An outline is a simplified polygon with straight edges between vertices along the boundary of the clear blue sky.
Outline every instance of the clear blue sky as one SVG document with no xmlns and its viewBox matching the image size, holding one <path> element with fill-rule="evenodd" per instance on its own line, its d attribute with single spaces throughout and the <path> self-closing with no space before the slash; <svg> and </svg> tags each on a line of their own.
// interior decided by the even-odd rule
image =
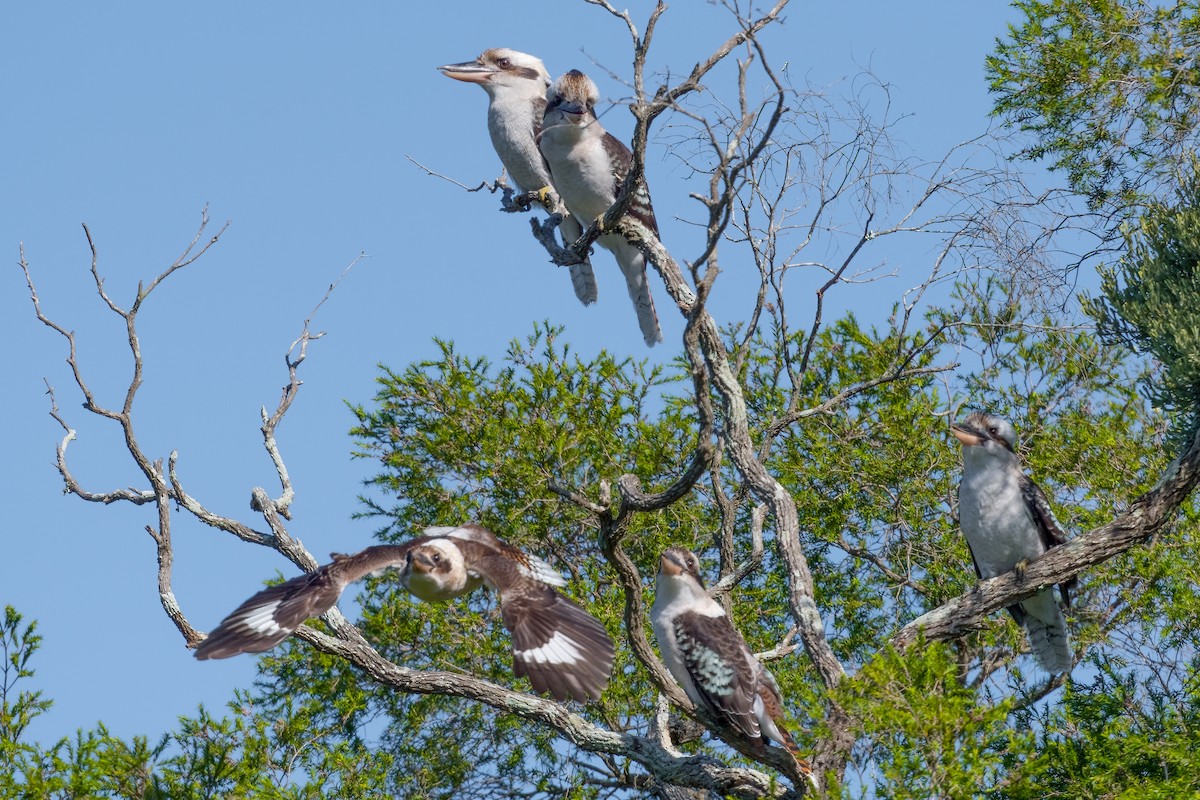
<svg viewBox="0 0 1200 800">
<path fill-rule="evenodd" d="M 370 544 L 373 525 L 350 519 L 371 464 L 352 461 L 347 402 L 369 401 L 380 361 L 398 367 L 435 354 L 432 336 L 454 339 L 463 353 L 499 356 L 508 340 L 529 334 L 535 319 L 564 324 L 575 348 L 669 359 L 683 327 L 660 289 L 656 292 L 667 343 L 647 351 L 612 260 L 597 253 L 601 302 L 585 310 L 574 300 L 566 274 L 549 265 L 520 217 L 502 215 L 491 195 L 470 195 L 413 167 L 406 155 L 470 185 L 500 174 L 486 135 L 484 92 L 442 77 L 434 68 L 501 45 L 539 54 L 554 76 L 576 66 L 592 74 L 609 100 L 627 93 L 592 61 L 629 77 L 628 35 L 613 17 L 581 2 L 464 3 L 6 3 L 0 11 L 0 104 L 5 118 L 0 161 L 0 245 L 8 265 L 0 274 L 0 331 L 11 355 L 0 401 L 7 427 L 0 533 L 0 600 L 39 622 L 45 639 L 34 682 L 56 705 L 30 732 L 47 742 L 103 720 L 117 735 L 159 734 L 203 702 L 219 713 L 235 688 L 253 680 L 253 658 L 197 663 L 158 604 L 150 509 L 91 505 L 63 494 L 52 460 L 62 432 L 49 416 L 43 377 L 57 389 L 59 407 L 80 435 L 68 452 L 76 478 L 93 491 L 145 485 L 124 453 L 118 429 L 84 412 L 65 364 L 65 342 L 35 321 L 17 259 L 23 241 L 46 313 L 78 334 L 82 367 L 102 401 L 118 407 L 131 367 L 119 320 L 103 308 L 91 283 L 83 222 L 95 236 L 108 292 L 122 305 L 184 250 L 207 203 L 215 228 L 232 221 L 217 249 L 162 287 L 140 317 L 147 374 L 136 407 L 142 446 L 155 458 L 179 450 L 179 472 L 187 490 L 213 510 L 264 528 L 248 506 L 252 486 L 278 487 L 258 434 L 260 406 L 274 407 L 286 378 L 283 355 L 328 285 L 363 250 L 369 257 L 349 274 L 315 321 L 329 335 L 311 347 L 300 396 L 278 435 L 298 493 L 290 529 L 318 558 Z M 767 43 L 776 59 L 835 93 L 866 64 L 894 87 L 894 110 L 908 115 L 898 134 L 929 159 L 987 126 L 983 58 L 1014 12 L 1003 3 L 796 3 Z M 207 630 L 276 571 L 296 572 L 279 554 L 241 542 L 175 515 L 175 593 L 193 624 Z M 726 11 L 698 0 L 677 0 L 662 21 L 651 60 L 653 69 L 684 73 L 730 32 Z M 665 242 L 686 257 L 698 249 L 693 230 L 675 219 L 699 211 L 687 197 L 702 181 L 666 159 L 660 142 L 650 149 L 649 178 Z M 865 310 L 889 302 L 905 287 L 893 282 L 848 295 Z M 632 118 L 618 106 L 603 118 L 607 128 L 627 140 Z M 736 263 L 725 262 L 721 290 L 748 286 Z M 642 26 L 652 4 L 633 1 L 630 11 Z M 737 303 L 725 307 L 724 322 L 739 314 Z"/>
</svg>

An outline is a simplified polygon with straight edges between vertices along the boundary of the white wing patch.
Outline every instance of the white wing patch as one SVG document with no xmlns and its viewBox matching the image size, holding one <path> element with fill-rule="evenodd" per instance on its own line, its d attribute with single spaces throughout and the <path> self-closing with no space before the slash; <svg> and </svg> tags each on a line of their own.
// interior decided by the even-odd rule
<svg viewBox="0 0 1200 800">
<path fill-rule="evenodd" d="M 535 556 L 527 554 L 528 564 L 521 564 L 520 571 L 527 576 L 544 584 L 556 587 L 563 587 L 568 583 L 560 573 L 545 561 Z"/>
<path fill-rule="evenodd" d="M 459 526 L 433 526 L 423 529 L 422 534 L 428 536 L 443 536 L 462 539 L 473 539 L 468 531 Z"/>
<path fill-rule="evenodd" d="M 514 651 L 514 657 L 528 662 L 547 664 L 575 664 L 583 660 L 582 653 L 578 645 L 562 633 L 556 631 L 552 637 L 544 644 L 538 647 L 522 651 Z"/>
<path fill-rule="evenodd" d="M 241 624 L 257 633 L 268 636 L 274 635 L 283 630 L 275 621 L 274 615 L 281 601 L 276 601 L 269 604 L 255 608 L 241 618 Z"/>
</svg>

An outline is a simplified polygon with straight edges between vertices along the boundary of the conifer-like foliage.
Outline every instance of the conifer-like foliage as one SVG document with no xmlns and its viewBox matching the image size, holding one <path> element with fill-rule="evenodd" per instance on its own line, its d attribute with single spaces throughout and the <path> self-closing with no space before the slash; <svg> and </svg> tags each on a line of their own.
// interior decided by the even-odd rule
<svg viewBox="0 0 1200 800">
<path fill-rule="evenodd" d="M 1184 442 L 1200 425 L 1200 252 L 1200 178 L 1195 169 L 1197 163 L 1194 159 L 1173 203 L 1154 203 L 1143 217 L 1138 227 L 1126 231 L 1126 253 L 1113 268 L 1101 269 L 1102 293 L 1087 306 L 1096 320 L 1098 331 L 1105 341 L 1152 356 L 1161 366 L 1161 377 L 1147 389 L 1154 404 L 1179 415 L 1176 442 Z"/>
</svg>

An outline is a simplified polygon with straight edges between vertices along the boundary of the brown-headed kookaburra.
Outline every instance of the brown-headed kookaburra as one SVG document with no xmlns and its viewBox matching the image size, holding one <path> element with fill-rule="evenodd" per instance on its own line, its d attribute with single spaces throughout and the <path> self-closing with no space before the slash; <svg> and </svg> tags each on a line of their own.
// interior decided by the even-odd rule
<svg viewBox="0 0 1200 800">
<path fill-rule="evenodd" d="M 398 570 L 401 585 L 420 600 L 435 602 L 458 597 L 486 585 L 499 593 L 502 620 L 512 636 L 514 671 L 518 677 L 527 676 L 535 690 L 561 700 L 597 699 L 608 683 L 615 647 L 602 624 L 554 588 L 566 582 L 549 564 L 506 543 L 481 526 L 470 524 L 457 527 L 426 528 L 423 535 L 402 544 L 375 545 L 353 555 L 332 554 L 333 561 L 309 573 L 260 591 L 227 616 L 194 651 L 197 659 L 224 658 L 245 652 L 261 652 L 276 646 L 307 620 L 330 611 L 348 583 L 389 570 Z"/>
<path fill-rule="evenodd" d="M 488 127 L 494 149 L 521 193 L 537 193 L 549 188 L 543 201 L 549 212 L 564 214 L 560 229 L 568 246 L 583 234 L 579 222 L 571 217 L 555 191 L 549 169 L 538 148 L 537 139 L 541 129 L 550 77 L 541 60 L 531 55 L 504 48 L 488 49 L 473 61 L 445 65 L 437 68 L 448 77 L 481 86 L 489 96 Z M 597 288 L 591 265 L 586 262 L 569 266 L 573 288 L 579 300 L 587 306 L 597 299 Z"/>
<path fill-rule="evenodd" d="M 546 107 L 539 144 L 548 163 L 556 188 L 572 215 L 587 224 L 603 215 L 614 203 L 631 166 L 632 155 L 628 148 L 600 125 L 594 112 L 600 94 L 595 83 L 580 71 L 572 70 L 553 83 L 546 94 Z M 605 233 L 598 238 L 598 244 L 613 253 L 624 276 L 645 342 L 651 346 L 663 339 L 647 278 L 646 259 L 641 251 L 618 233 Z M 645 181 L 639 183 L 627 213 L 658 235 L 658 229 Z"/>
<path fill-rule="evenodd" d="M 799 754 L 798 747 L 785 726 L 780 692 L 772 675 L 755 657 L 719 603 L 709 597 L 700 575 L 698 559 L 690 550 L 672 546 L 662 554 L 656 584 L 656 595 L 651 611 L 652 624 L 665 665 L 692 701 L 763 747 L 768 739 L 782 745 L 795 759 L 798 770 L 816 785 L 811 770 Z"/>
<path fill-rule="evenodd" d="M 1044 492 L 1024 473 L 1016 449 L 1016 435 L 1012 425 L 1004 419 L 977 411 L 951 426 L 951 431 L 963 446 L 963 475 L 959 490 L 959 510 L 960 524 L 980 578 L 992 578 L 1023 566 L 1051 548 L 1065 543 L 1066 539 L 1052 513 Z M 1027 629 L 1032 652 L 1039 665 L 1050 673 L 1069 672 L 1073 663 L 1066 622 L 1052 587 L 1048 587 L 1008 608 L 1014 619 Z M 1069 583 L 1060 586 L 1064 604 L 1069 605 Z"/>
</svg>

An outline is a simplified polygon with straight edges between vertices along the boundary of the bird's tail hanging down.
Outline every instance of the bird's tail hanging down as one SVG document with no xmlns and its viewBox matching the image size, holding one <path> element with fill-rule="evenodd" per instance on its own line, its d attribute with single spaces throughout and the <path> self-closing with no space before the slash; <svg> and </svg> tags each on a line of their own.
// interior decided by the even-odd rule
<svg viewBox="0 0 1200 800">
<path fill-rule="evenodd" d="M 599 240 L 601 245 L 612 251 L 626 280 L 629 297 L 633 302 L 641 331 L 647 345 L 652 346 L 663 339 L 647 276 L 647 261 L 639 249 L 619 236 L 609 234 Z"/>
<path fill-rule="evenodd" d="M 581 264 L 574 264 L 569 267 L 569 272 L 574 290 L 577 297 L 585 306 L 594 303 L 598 296 L 598 290 L 592 266 L 588 260 Z M 559 227 L 565 246 L 570 247 L 582 234 L 582 229 L 577 219 L 571 215 L 566 215 Z M 565 206 L 561 206 L 560 213 L 566 213 Z"/>
<path fill-rule="evenodd" d="M 784 740 L 783 745 L 795 764 L 797 772 L 803 776 L 816 791 L 820 792 L 820 787 L 811 765 L 800 755 L 800 751 L 790 733 L 781 723 L 777 725 Z"/>
<path fill-rule="evenodd" d="M 774 725 L 770 733 L 778 735 L 772 737 L 782 745 L 794 762 L 797 772 L 805 778 L 816 792 L 820 792 L 820 786 L 812 768 L 806 759 L 801 756 L 801 751 L 787 728 L 778 696 L 765 684 L 760 684 L 758 694 L 766 711 Z"/>
<path fill-rule="evenodd" d="M 1072 655 L 1065 618 L 1055 599 L 1052 587 L 1048 587 L 1020 604 L 1024 613 L 1024 624 L 1028 633 L 1032 652 L 1039 665 L 1048 672 L 1053 674 L 1069 672 L 1072 666 Z"/>
</svg>

